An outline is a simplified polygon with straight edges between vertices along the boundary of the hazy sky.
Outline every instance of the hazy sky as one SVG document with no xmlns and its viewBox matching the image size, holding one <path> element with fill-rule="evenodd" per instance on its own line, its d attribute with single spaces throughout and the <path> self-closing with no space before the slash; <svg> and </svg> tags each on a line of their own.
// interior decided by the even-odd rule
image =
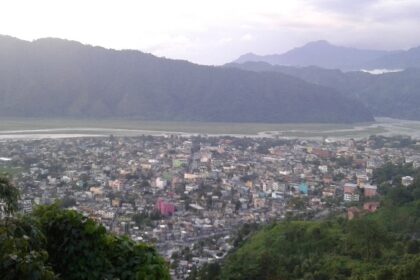
<svg viewBox="0 0 420 280">
<path fill-rule="evenodd" d="M 184 59 L 203 64 L 220 64 L 233 60 L 243 53 L 252 52 L 259 54 L 279 53 L 313 40 L 325 39 L 335 44 L 365 48 L 390 49 L 408 48 L 420 45 L 420 0 L 210 0 L 131 0 L 65 0 L 0 0 L 0 34 L 31 40 L 44 37 L 57 37 L 75 40 L 90 44 L 119 49 L 137 49 L 161 56 Z"/>
</svg>

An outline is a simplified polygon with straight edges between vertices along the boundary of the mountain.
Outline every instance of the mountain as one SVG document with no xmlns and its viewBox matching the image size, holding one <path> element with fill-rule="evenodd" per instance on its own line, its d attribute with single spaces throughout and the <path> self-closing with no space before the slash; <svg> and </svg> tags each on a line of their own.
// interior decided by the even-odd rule
<svg viewBox="0 0 420 280">
<path fill-rule="evenodd" d="M 367 63 L 365 66 L 366 69 L 399 69 L 416 68 L 420 68 L 420 47 L 415 47 L 417 48 L 412 48 L 406 51 L 399 52 L 386 55 L 373 60 Z"/>
<path fill-rule="evenodd" d="M 336 69 L 327 69 L 316 66 L 299 67 L 278 65 L 274 65 L 264 62 L 247 62 L 242 64 L 234 63 L 226 64 L 225 67 L 230 67 L 237 68 L 248 71 L 261 72 L 277 72 L 296 77 L 311 83 L 328 87 L 333 88 L 348 96 L 355 96 L 357 92 L 363 89 L 369 85 L 375 77 L 375 76 L 368 73 L 359 71 L 350 72 L 346 72 Z"/>
<path fill-rule="evenodd" d="M 400 54 L 400 52 L 392 52 L 377 50 L 367 50 L 352 48 L 337 46 L 331 44 L 324 40 L 311 42 L 301 47 L 295 48 L 283 54 L 279 54 L 260 56 L 249 53 L 242 56 L 235 60 L 234 63 L 254 62 L 259 61 L 268 63 L 274 65 L 305 66 L 315 66 L 332 69 L 353 70 L 359 70 L 366 67 L 368 63 L 375 60 L 388 55 L 393 55 Z"/>
<path fill-rule="evenodd" d="M 361 101 L 369 107 L 372 113 L 378 116 L 383 116 L 395 118 L 414 120 L 420 120 L 420 69 L 411 68 L 401 72 L 382 74 L 384 75 L 375 75 L 373 80 L 368 86 L 357 92 L 360 101 Z"/>
<path fill-rule="evenodd" d="M 272 65 L 262 62 L 246 62 L 248 63 L 238 64 L 233 63 L 225 65 L 225 67 L 233 67 L 248 71 L 265 72 L 277 72 L 293 76 L 314 84 L 328 87 L 336 90 L 345 95 L 361 102 L 376 116 L 388 117 L 404 119 L 420 120 L 420 82 L 420 69 L 415 68 L 411 68 L 404 71 L 379 75 L 374 75 L 364 72 L 359 71 L 351 72 L 344 72 L 337 70 L 325 69 L 313 66 L 309 67 L 292 67 L 288 66 Z"/>
<path fill-rule="evenodd" d="M 308 83 L 300 79 L 279 73 L 258 73 L 236 69 L 195 65 L 185 61 L 164 59 L 133 50 L 118 51 L 85 45 L 77 42 L 50 38 L 30 42 L 3 36 L 0 39 L 0 115 L 11 117 L 88 117 L 93 118 L 104 117 L 133 118 L 155 120 L 213 121 L 234 122 L 360 122 L 373 120 L 372 116 L 363 105 L 356 101 L 348 99 L 332 89 Z"/>
</svg>

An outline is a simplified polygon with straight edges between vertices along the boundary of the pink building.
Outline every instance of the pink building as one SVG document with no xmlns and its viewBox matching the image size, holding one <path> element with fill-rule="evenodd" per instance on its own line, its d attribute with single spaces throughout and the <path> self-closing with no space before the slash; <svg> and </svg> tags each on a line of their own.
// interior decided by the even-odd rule
<svg viewBox="0 0 420 280">
<path fill-rule="evenodd" d="M 173 214 L 175 211 L 175 205 L 171 203 L 165 201 L 164 199 L 160 198 L 159 198 L 156 203 L 155 206 L 155 210 L 159 211 L 160 214 L 164 216 L 168 216 Z"/>
<path fill-rule="evenodd" d="M 365 197 L 369 197 L 376 196 L 377 194 L 377 186 L 371 185 L 364 185 L 364 193 Z"/>
</svg>

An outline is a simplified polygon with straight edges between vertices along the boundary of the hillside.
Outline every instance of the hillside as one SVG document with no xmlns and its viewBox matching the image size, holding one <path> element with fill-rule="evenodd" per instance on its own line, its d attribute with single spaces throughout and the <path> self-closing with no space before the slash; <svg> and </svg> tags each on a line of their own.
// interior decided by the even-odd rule
<svg viewBox="0 0 420 280">
<path fill-rule="evenodd" d="M 76 42 L 57 39 L 42 39 L 30 42 L 9 37 L 1 36 L 0 42 L 0 117 L 29 117 L 132 118 L 152 120 L 209 121 L 238 122 L 318 122 L 322 123 L 331 122 L 341 123 L 371 121 L 373 117 L 364 106 L 341 95 L 334 90 L 308 83 L 281 73 L 254 73 L 240 70 L 196 65 L 185 61 L 170 60 L 131 50 L 118 51 L 84 45 Z"/>
<path fill-rule="evenodd" d="M 241 64 L 227 64 L 226 67 L 234 67 L 244 70 L 260 72 L 277 72 L 293 76 L 315 84 L 325 86 L 336 90 L 345 95 L 361 102 L 376 116 L 415 120 L 420 120 L 420 110 L 418 110 L 420 103 L 420 69 L 414 68 L 408 69 L 404 71 L 379 75 L 374 75 L 364 72 L 343 72 L 339 70 L 331 70 L 313 66 L 309 67 L 292 67 L 288 66 L 272 65 L 262 62 L 248 62 Z"/>
<path fill-rule="evenodd" d="M 403 280 L 418 279 L 420 272 L 420 172 L 406 166 L 399 166 L 387 165 L 375 173 L 376 182 L 381 186 L 382 197 L 381 208 L 377 212 L 349 221 L 342 218 L 336 218 L 324 221 L 288 221 L 269 225 L 253 234 L 249 239 L 239 245 L 221 264 L 217 263 L 206 266 L 196 276 L 200 279 L 290 279 L 398 279 Z M 416 177 L 415 183 L 407 188 L 401 186 L 401 176 L 412 175 Z"/>
</svg>

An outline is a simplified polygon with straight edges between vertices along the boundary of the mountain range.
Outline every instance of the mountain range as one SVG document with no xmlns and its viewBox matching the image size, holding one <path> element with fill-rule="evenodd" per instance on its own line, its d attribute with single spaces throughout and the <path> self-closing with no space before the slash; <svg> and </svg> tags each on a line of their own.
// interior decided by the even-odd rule
<svg viewBox="0 0 420 280">
<path fill-rule="evenodd" d="M 420 67 L 420 47 L 412 48 L 406 51 L 402 50 L 393 51 L 373 50 L 369 50 L 337 46 L 331 44 L 324 40 L 311 42 L 305 45 L 288 51 L 282 54 L 264 55 L 258 55 L 251 53 L 245 54 L 239 57 L 234 63 L 255 62 L 265 62 L 274 65 L 295 66 L 299 67 L 310 66 L 316 66 L 329 69 L 340 69 L 344 71 L 351 71 L 364 69 L 368 70 L 377 69 L 404 69 L 414 67 Z"/>
<path fill-rule="evenodd" d="M 372 115 L 361 102 L 347 97 L 332 88 L 314 84 L 295 77 L 274 71 L 270 72 L 258 72 L 222 67 L 201 66 L 185 61 L 160 58 L 139 51 L 125 50 L 120 51 L 91 46 L 72 41 L 51 38 L 41 39 L 30 42 L 6 36 L 0 36 L 0 117 L 66 117 L 89 118 L 129 118 L 154 120 L 209 121 L 238 122 L 291 122 L 330 122 L 341 123 L 373 121 Z"/>
<path fill-rule="evenodd" d="M 375 116 L 415 120 L 420 120 L 420 69 L 412 68 L 399 72 L 376 75 L 361 71 L 345 72 L 338 70 L 324 69 L 316 66 L 304 67 L 297 67 L 273 65 L 263 62 L 249 62 L 241 64 L 233 63 L 225 65 L 225 67 L 232 67 L 250 71 L 265 73 L 272 72 L 276 72 L 296 77 L 310 83 L 320 85 L 334 89 L 346 96 L 363 103 L 370 111 Z"/>
</svg>

